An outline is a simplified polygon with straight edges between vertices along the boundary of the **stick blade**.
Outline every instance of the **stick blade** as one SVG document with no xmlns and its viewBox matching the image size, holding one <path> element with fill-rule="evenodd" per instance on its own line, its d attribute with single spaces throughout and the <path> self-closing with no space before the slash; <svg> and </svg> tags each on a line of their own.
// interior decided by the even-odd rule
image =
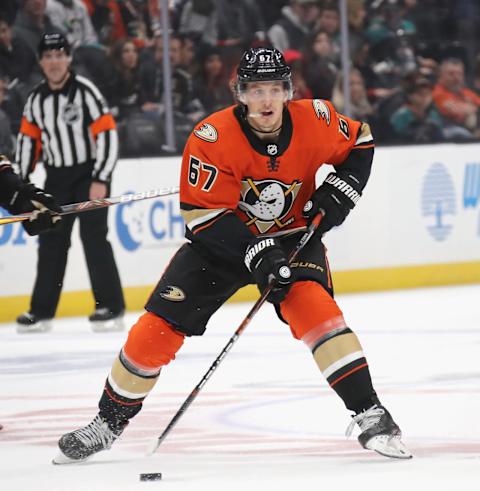
<svg viewBox="0 0 480 491">
<path fill-rule="evenodd" d="M 157 450 L 160 444 L 160 441 L 158 437 L 154 437 L 156 438 L 152 438 L 149 443 L 146 450 L 146 456 L 152 456 Z"/>
</svg>

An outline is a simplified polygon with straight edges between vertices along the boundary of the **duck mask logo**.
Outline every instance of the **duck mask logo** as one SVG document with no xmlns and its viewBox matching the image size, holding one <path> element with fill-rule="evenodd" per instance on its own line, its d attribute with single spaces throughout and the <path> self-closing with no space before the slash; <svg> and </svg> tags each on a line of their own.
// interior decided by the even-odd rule
<svg viewBox="0 0 480 491">
<path fill-rule="evenodd" d="M 280 229 L 291 223 L 295 217 L 291 217 L 284 222 L 282 221 L 289 213 L 301 187 L 302 183 L 295 181 L 289 185 L 277 180 L 269 179 L 257 181 L 248 178 L 242 181 L 241 200 L 238 207 L 251 219 L 246 224 L 249 226 L 254 223 L 260 233 L 265 233 L 275 225 Z"/>
</svg>

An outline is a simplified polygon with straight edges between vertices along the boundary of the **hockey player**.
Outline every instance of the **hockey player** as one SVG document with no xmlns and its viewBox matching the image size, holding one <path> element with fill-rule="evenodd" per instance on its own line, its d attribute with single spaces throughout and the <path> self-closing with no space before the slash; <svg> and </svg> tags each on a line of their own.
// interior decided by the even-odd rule
<svg viewBox="0 0 480 491">
<path fill-rule="evenodd" d="M 61 212 L 61 208 L 56 204 L 52 196 L 37 188 L 32 183 L 24 183 L 13 171 L 9 161 L 5 156 L 0 155 L 0 206 L 4 208 L 11 213 L 16 214 L 34 212 L 30 220 L 21 222 L 29 235 L 35 235 L 51 229 L 60 223 L 61 217 L 57 214 Z"/>
<path fill-rule="evenodd" d="M 243 285 L 256 282 L 262 292 L 273 278 L 274 285 L 267 299 L 274 304 L 279 317 L 289 325 L 294 338 L 302 340 L 312 352 L 314 360 L 332 388 L 354 414 L 348 432 L 357 423 L 361 431 L 358 438 L 361 445 L 389 457 L 410 458 L 411 454 L 401 441 L 401 431 L 379 399 L 373 387 L 368 365 L 358 338 L 348 326 L 333 296 L 333 287 L 321 235 L 342 223 L 360 198 L 369 177 L 373 155 L 373 139 L 368 125 L 337 114 L 331 103 L 320 100 L 293 101 L 290 70 L 281 53 L 275 49 L 257 48 L 246 51 L 240 63 L 236 85 L 238 104 L 213 114 L 199 124 L 188 139 L 183 156 L 180 190 L 181 210 L 186 223 L 186 238 L 190 241 L 177 251 L 145 306 L 146 311 L 131 329 L 127 340 L 114 363 L 99 402 L 99 413 L 87 427 L 63 435 L 59 441 L 59 453 L 53 462 L 59 464 L 83 461 L 98 451 L 110 448 L 132 418 L 141 410 L 143 401 L 155 385 L 163 366 L 172 361 L 187 336 L 203 335 L 210 316 Z M 299 227 L 304 227 L 319 211 L 324 215 L 316 236 L 311 239 L 289 267 L 287 255 L 299 239 Z M 323 162 L 334 165 L 337 172 L 330 173 L 321 186 L 315 190 L 315 174 Z"/>
</svg>

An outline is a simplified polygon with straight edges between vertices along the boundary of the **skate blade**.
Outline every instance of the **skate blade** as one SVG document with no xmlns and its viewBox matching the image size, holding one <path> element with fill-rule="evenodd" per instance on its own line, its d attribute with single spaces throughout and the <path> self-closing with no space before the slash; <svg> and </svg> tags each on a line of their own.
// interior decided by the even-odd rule
<svg viewBox="0 0 480 491">
<path fill-rule="evenodd" d="M 52 464 L 57 465 L 68 465 L 77 464 L 85 462 L 88 458 L 89 457 L 82 459 L 72 459 L 68 457 L 60 450 L 59 450 L 57 454 L 52 460 Z"/>
<path fill-rule="evenodd" d="M 125 324 L 123 319 L 112 319 L 105 321 L 99 321 L 91 322 L 91 328 L 93 332 L 101 333 L 104 332 L 119 332 L 125 330 Z"/>
<path fill-rule="evenodd" d="M 17 333 L 21 334 L 38 333 L 45 333 L 51 331 L 52 327 L 52 322 L 47 320 L 43 320 L 45 321 L 40 321 L 32 325 L 17 324 L 16 329 Z"/>
<path fill-rule="evenodd" d="M 409 459 L 413 457 L 412 453 L 411 453 L 398 436 L 378 435 L 370 439 L 366 445 L 366 448 L 374 451 L 386 457 L 401 459 Z"/>
</svg>

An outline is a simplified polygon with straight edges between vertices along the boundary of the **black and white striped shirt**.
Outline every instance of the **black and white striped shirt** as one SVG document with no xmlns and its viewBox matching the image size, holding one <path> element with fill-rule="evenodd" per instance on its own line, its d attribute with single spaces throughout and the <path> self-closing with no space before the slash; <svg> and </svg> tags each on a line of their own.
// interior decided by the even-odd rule
<svg viewBox="0 0 480 491">
<path fill-rule="evenodd" d="M 72 72 L 70 78 L 61 90 L 51 90 L 45 80 L 30 93 L 25 106 L 17 141 L 16 164 L 17 171 L 25 180 L 33 170 L 37 161 L 42 159 L 46 166 L 57 168 L 65 168 L 90 163 L 94 164 L 92 179 L 102 182 L 109 182 L 118 157 L 118 137 L 115 122 L 99 90 L 91 81 Z"/>
</svg>

